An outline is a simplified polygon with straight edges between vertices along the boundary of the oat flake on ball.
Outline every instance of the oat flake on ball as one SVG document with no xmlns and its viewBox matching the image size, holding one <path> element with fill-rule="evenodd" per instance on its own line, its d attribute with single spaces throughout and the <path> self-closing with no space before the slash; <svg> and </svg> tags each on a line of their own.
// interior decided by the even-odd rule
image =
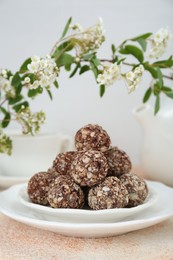
<svg viewBox="0 0 173 260">
<path fill-rule="evenodd" d="M 103 152 L 107 150 L 110 146 L 111 141 L 109 136 L 105 130 L 100 126 L 96 124 L 89 124 L 85 126 L 78 130 L 75 136 L 75 146 L 78 151 L 83 151 L 89 150 L 91 149 L 101 151 Z"/>
<path fill-rule="evenodd" d="M 123 208 L 127 206 L 129 198 L 127 189 L 126 189 L 125 185 L 123 185 L 117 177 L 111 176 L 105 179 L 102 183 L 94 187 L 92 187 L 89 191 L 88 199 L 88 203 L 91 208 L 95 210 L 109 209 L 116 208 Z"/>
<path fill-rule="evenodd" d="M 140 178 L 140 177 L 136 175 L 131 173 L 128 173 L 121 176 L 120 175 L 120 179 L 121 183 L 125 185 L 128 191 L 129 195 L 129 200 L 128 207 L 133 207 L 142 204 L 145 200 L 148 194 L 148 190 L 146 182 Z"/>
<path fill-rule="evenodd" d="M 102 152 L 93 150 L 87 150 L 89 151 L 77 152 L 71 166 L 71 171 L 70 173 L 75 182 L 81 186 L 86 186 L 91 187 L 99 183 L 104 180 L 107 174 L 108 168 L 107 160 Z"/>
<path fill-rule="evenodd" d="M 112 147 L 104 153 L 105 157 L 107 158 L 108 166 L 109 166 L 108 173 L 109 176 L 114 176 L 118 177 L 122 175 L 123 174 L 130 172 L 131 168 L 132 168 L 132 164 L 128 155 L 122 150 L 121 150 L 117 147 Z"/>
<path fill-rule="evenodd" d="M 27 192 L 29 197 L 32 202 L 38 204 L 43 205 L 47 205 L 49 204 L 47 198 L 48 191 L 51 184 L 54 180 L 55 179 L 54 176 L 51 175 L 46 172 L 40 172 L 38 173 L 37 173 L 31 177 L 28 183 Z"/>
<path fill-rule="evenodd" d="M 52 187 L 50 189 L 48 193 L 48 200 L 51 207 L 56 208 L 82 208 L 84 204 L 84 195 L 82 190 L 69 176 L 61 175 L 55 179 L 54 183 L 52 183 Z"/>
</svg>

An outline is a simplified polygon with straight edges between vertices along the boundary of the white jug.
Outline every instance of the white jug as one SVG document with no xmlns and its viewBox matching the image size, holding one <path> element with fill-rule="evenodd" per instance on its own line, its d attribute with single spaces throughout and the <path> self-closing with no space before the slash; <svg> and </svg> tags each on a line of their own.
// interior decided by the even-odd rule
<svg viewBox="0 0 173 260">
<path fill-rule="evenodd" d="M 59 133 L 55 133 L 41 134 L 32 136 L 28 135 L 23 135 L 17 131 L 13 130 L 7 132 L 12 140 L 13 144 L 13 148 L 11 157 L 5 154 L 0 154 L 0 175 L 8 176 L 13 177 L 29 177 L 40 171 L 45 171 L 52 166 L 52 163 L 58 153 L 66 151 L 71 149 L 72 145 L 70 137 L 63 135 Z"/>
<path fill-rule="evenodd" d="M 142 145 L 141 154 L 141 159 L 142 167 L 144 171 L 146 178 L 162 182 L 170 186 L 173 186 L 173 104 L 165 106 L 161 108 L 157 115 L 154 115 L 153 109 L 149 104 L 143 105 L 133 110 L 133 113 L 140 123 L 142 127 L 143 131 Z"/>
</svg>

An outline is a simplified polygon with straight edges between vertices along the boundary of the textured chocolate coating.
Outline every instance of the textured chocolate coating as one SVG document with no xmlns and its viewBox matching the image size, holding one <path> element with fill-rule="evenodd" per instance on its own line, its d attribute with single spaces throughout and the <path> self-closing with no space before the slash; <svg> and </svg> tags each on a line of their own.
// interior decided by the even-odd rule
<svg viewBox="0 0 173 260">
<path fill-rule="evenodd" d="M 114 176 L 118 177 L 122 175 L 123 174 L 130 172 L 131 168 L 132 168 L 132 164 L 128 155 L 122 150 L 121 150 L 117 147 L 112 147 L 104 153 L 105 157 L 107 158 L 108 166 L 109 166 L 108 173 L 109 176 Z"/>
<path fill-rule="evenodd" d="M 53 181 L 52 186 L 50 189 L 48 193 L 48 200 L 51 207 L 56 208 L 82 208 L 84 204 L 84 195 L 82 190 L 69 176 L 61 175 L 60 176 L 56 178 L 54 182 Z"/>
<path fill-rule="evenodd" d="M 66 152 L 58 154 L 54 161 L 53 162 L 53 169 L 54 167 L 56 171 L 60 174 L 64 175 L 69 174 L 69 169 L 70 171 L 71 164 L 75 155 L 75 152 L 73 151 L 68 151 L 70 152 Z"/>
<path fill-rule="evenodd" d="M 91 187 L 99 183 L 104 180 L 107 174 L 108 168 L 108 166 L 107 161 L 103 153 L 99 151 L 89 150 L 88 151 L 82 152 L 78 152 L 75 157 L 72 163 L 71 168 L 71 173 L 70 173 L 75 182 L 81 186 L 86 186 Z"/>
<path fill-rule="evenodd" d="M 50 175 L 46 172 L 40 172 L 38 173 L 37 173 L 31 177 L 28 183 L 27 192 L 29 197 L 32 202 L 37 204 L 44 205 L 48 205 L 47 195 L 49 188 L 51 184 L 54 180 L 54 176 Z"/>
<path fill-rule="evenodd" d="M 109 136 L 107 133 L 101 126 L 92 124 L 89 124 L 85 126 L 78 130 L 75 136 L 75 146 L 78 151 L 84 151 L 92 149 L 95 150 L 101 151 L 103 152 L 107 150 L 110 146 L 111 141 Z"/>
<path fill-rule="evenodd" d="M 90 189 L 88 197 L 88 203 L 91 208 L 95 210 L 107 209 L 118 208 L 122 208 L 127 206 L 129 199 L 129 197 L 128 192 L 126 188 L 120 181 L 117 177 L 111 176 L 105 179 L 102 183 Z"/>
<path fill-rule="evenodd" d="M 122 175 L 120 178 L 121 183 L 125 185 L 128 191 L 129 195 L 129 200 L 128 207 L 133 207 L 142 204 L 145 200 L 148 194 L 148 190 L 146 182 L 140 178 L 140 177 L 136 175 L 131 173 L 129 173 Z"/>
</svg>

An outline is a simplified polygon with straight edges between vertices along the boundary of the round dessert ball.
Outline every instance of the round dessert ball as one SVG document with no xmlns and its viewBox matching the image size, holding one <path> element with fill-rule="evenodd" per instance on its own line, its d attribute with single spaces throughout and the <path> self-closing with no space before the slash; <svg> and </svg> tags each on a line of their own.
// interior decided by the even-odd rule
<svg viewBox="0 0 173 260">
<path fill-rule="evenodd" d="M 107 209 L 118 208 L 123 208 L 127 206 L 129 199 L 128 190 L 127 192 L 126 186 L 122 184 L 118 178 L 114 176 L 111 176 L 106 178 L 103 182 L 96 186 L 91 188 L 89 191 L 88 199 L 88 203 L 91 208 L 95 210 Z"/>
<path fill-rule="evenodd" d="M 89 124 L 85 126 L 78 130 L 75 136 L 75 146 L 78 151 L 85 151 L 91 149 L 101 151 L 103 152 L 107 150 L 110 146 L 111 141 L 109 136 L 105 130 L 100 126 L 96 124 L 97 125 L 91 124 Z"/>
<path fill-rule="evenodd" d="M 38 173 L 37 173 L 31 177 L 28 183 L 27 190 L 28 195 L 31 201 L 34 203 L 42 205 L 48 205 L 47 194 L 49 190 L 49 188 L 51 184 L 54 179 L 54 177 L 46 172 L 40 172 Z"/>
<path fill-rule="evenodd" d="M 61 175 L 60 176 L 56 178 L 54 182 L 53 181 L 52 186 L 50 189 L 48 193 L 48 200 L 51 207 L 56 208 L 82 208 L 84 204 L 84 195 L 82 190 L 69 176 Z"/>
<path fill-rule="evenodd" d="M 109 166 L 108 173 L 109 176 L 114 176 L 118 177 L 122 175 L 123 174 L 130 172 L 131 168 L 132 168 L 132 164 L 128 155 L 122 150 L 121 150 L 117 147 L 112 147 L 104 153 L 105 157 L 107 158 L 108 166 Z"/>
<path fill-rule="evenodd" d="M 75 182 L 81 186 L 86 186 L 91 187 L 99 183 L 104 180 L 107 174 L 108 168 L 107 160 L 106 159 L 103 153 L 99 151 L 89 150 L 88 151 L 80 152 L 77 153 L 72 163 L 71 168 L 71 173 L 70 173 Z"/>
<path fill-rule="evenodd" d="M 131 173 L 128 173 L 121 176 L 120 175 L 120 179 L 121 183 L 125 185 L 128 191 L 129 195 L 129 200 L 128 207 L 133 207 L 142 204 L 145 200 L 148 194 L 148 188 L 146 182 L 140 178 L 140 177 L 136 175 Z"/>
<path fill-rule="evenodd" d="M 68 151 L 70 152 L 66 152 L 58 154 L 54 161 L 53 162 L 53 168 L 60 174 L 64 175 L 69 174 L 70 167 L 72 162 L 75 155 L 75 152 L 73 151 Z"/>
</svg>

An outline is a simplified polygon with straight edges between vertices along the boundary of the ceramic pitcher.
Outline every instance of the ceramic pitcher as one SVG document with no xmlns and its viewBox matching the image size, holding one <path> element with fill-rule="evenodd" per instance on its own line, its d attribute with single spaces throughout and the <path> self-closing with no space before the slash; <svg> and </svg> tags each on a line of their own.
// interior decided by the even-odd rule
<svg viewBox="0 0 173 260">
<path fill-rule="evenodd" d="M 173 105 L 172 104 L 163 107 L 158 113 L 157 115 L 154 115 L 153 108 L 149 105 L 143 105 L 133 110 L 133 113 L 141 125 L 143 133 L 141 152 L 141 161 L 144 172 L 146 177 L 150 179 L 162 182 L 170 186 L 173 186 Z"/>
</svg>

